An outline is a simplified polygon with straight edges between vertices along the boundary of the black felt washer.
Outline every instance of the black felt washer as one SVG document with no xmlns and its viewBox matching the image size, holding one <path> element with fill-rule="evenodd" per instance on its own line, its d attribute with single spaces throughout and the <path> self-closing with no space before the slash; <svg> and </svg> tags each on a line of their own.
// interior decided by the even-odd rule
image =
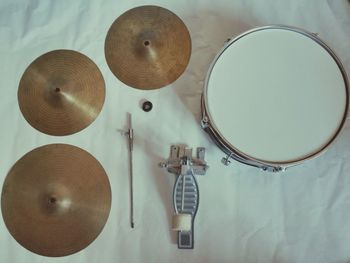
<svg viewBox="0 0 350 263">
<path fill-rule="evenodd" d="M 153 106 L 153 104 L 149 101 L 145 101 L 142 105 L 142 109 L 146 112 L 148 112 L 152 110 Z"/>
</svg>

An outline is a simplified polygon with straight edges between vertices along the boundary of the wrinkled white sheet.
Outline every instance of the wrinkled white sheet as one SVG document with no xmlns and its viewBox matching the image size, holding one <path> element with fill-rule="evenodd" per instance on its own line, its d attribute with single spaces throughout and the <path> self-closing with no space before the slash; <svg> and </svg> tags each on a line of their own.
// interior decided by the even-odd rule
<svg viewBox="0 0 350 263">
<path fill-rule="evenodd" d="M 200 128 L 200 98 L 204 79 L 210 63 L 226 39 L 253 27 L 271 24 L 284 24 L 296 26 L 318 33 L 332 47 L 342 60 L 346 69 L 350 74 L 350 3 L 345 0 L 280 0 L 214 0 L 140 1 L 32 0 L 0 0 L 0 185 L 16 160 L 33 148 L 50 143 L 69 143 L 87 150 L 99 160 L 108 174 L 112 188 L 113 200 L 110 216 L 103 231 L 95 241 L 85 249 L 70 256 L 59 258 L 44 257 L 31 253 L 19 245 L 7 231 L 4 222 L 0 219 L 0 262 L 32 263 L 43 262 L 212 262 L 312 263 L 350 262 L 350 123 L 332 148 L 320 157 L 280 174 L 269 174 L 234 162 L 227 168 L 219 162 L 223 155 Z M 61 137 L 48 136 L 33 129 L 23 118 L 17 103 L 17 87 L 23 71 L 35 58 L 48 51 L 62 48 L 76 50 L 85 54 L 95 61 L 103 73 L 106 84 L 106 99 L 104 107 L 97 120 L 85 130 L 71 136 Z M 145 4 L 155 4 L 170 9 L 183 19 L 191 34 L 193 47 L 191 60 L 185 73 L 173 84 L 163 89 L 154 91 L 140 91 L 128 87 L 115 78 L 108 68 L 104 56 L 104 42 L 107 30 L 117 16 L 130 8 Z M 199 210 L 195 222 L 195 250 L 177 250 L 175 234 L 170 231 L 172 207 L 171 198 L 174 176 L 157 167 L 157 163 L 168 156 L 171 143 L 184 143 L 194 147 L 203 145 L 207 150 L 207 160 L 210 166 L 206 176 L 198 178 L 201 197 Z M 126 141 L 116 130 L 124 127 L 127 110 L 133 114 L 135 134 L 134 166 L 135 186 L 135 230 L 129 228 L 128 174 Z M 139 108 L 139 101 L 145 98 L 151 100 L 155 106 L 149 114 Z"/>
</svg>

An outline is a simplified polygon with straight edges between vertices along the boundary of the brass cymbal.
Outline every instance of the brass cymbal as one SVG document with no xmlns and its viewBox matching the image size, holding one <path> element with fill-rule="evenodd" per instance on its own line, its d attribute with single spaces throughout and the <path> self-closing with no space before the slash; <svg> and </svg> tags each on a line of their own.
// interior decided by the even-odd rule
<svg viewBox="0 0 350 263">
<path fill-rule="evenodd" d="M 46 134 L 59 136 L 73 134 L 83 129 L 93 122 L 97 117 L 101 110 L 105 99 L 105 83 L 102 75 L 95 63 L 86 56 L 78 52 L 70 50 L 55 50 L 42 55 L 33 61 L 25 71 L 20 81 L 18 91 L 18 100 L 21 112 L 30 125 L 36 129 Z"/>
<path fill-rule="evenodd" d="M 101 232 L 107 220 L 111 205 L 111 190 L 108 178 L 102 166 L 92 155 L 77 147 L 65 144 L 50 144 L 32 150 L 17 161 L 8 174 L 3 185 L 1 201 L 1 208 L 4 221 L 11 235 L 24 247 L 33 252 L 41 255 L 54 257 L 72 254 L 88 246 Z"/>
<path fill-rule="evenodd" d="M 127 85 L 138 89 L 145 90 L 158 89 L 167 85 L 175 81 L 185 70 L 189 61 L 191 53 L 191 40 L 190 35 L 186 26 L 180 18 L 170 11 L 164 8 L 156 6 L 141 6 L 129 10 L 124 13 L 115 20 L 111 26 L 108 32 L 105 43 L 105 55 L 109 68 L 118 79 Z"/>
</svg>

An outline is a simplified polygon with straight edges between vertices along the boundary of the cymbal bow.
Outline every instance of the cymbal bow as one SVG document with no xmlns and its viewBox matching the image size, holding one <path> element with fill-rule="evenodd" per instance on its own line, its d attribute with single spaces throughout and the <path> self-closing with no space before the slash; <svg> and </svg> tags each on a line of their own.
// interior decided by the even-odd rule
<svg viewBox="0 0 350 263">
<path fill-rule="evenodd" d="M 40 131 L 46 134 L 60 136 L 73 134 L 85 128 L 95 120 L 101 111 L 105 98 L 105 83 L 102 75 L 95 63 L 86 56 L 78 52 L 70 50 L 55 50 L 44 54 L 33 61 L 24 72 L 20 81 L 18 91 L 18 100 L 20 109 L 24 117 L 31 126 Z"/>
<path fill-rule="evenodd" d="M 3 185 L 1 200 L 1 208 L 4 221 L 9 231 L 16 241 L 27 249 L 40 255 L 54 257 L 69 255 L 87 247 L 101 232 L 109 215 L 111 204 L 111 190 L 108 178 L 102 166 L 92 155 L 77 147 L 65 144 L 50 144 L 32 150 L 17 161 L 8 174 Z"/>
<path fill-rule="evenodd" d="M 189 32 L 186 26 L 180 18 L 170 11 L 164 8 L 156 6 L 141 6 L 129 10 L 124 13 L 115 20 L 111 26 L 106 37 L 105 44 L 105 55 L 108 66 L 114 75 L 121 81 L 127 85 L 134 88 L 144 90 L 159 89 L 173 82 L 183 73 L 187 66 L 191 55 L 191 40 Z"/>
</svg>

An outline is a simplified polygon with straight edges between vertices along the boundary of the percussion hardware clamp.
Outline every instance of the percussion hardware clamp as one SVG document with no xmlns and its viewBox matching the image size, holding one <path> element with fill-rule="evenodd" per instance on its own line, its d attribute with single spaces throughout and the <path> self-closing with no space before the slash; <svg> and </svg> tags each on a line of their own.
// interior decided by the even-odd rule
<svg viewBox="0 0 350 263">
<path fill-rule="evenodd" d="M 194 245 L 194 239 L 193 230 L 194 220 L 199 204 L 199 189 L 194 175 L 204 175 L 209 167 L 205 161 L 205 147 L 198 147 L 196 157 L 192 157 L 192 149 L 182 145 L 172 145 L 169 158 L 166 162 L 162 162 L 158 165 L 163 168 L 167 168 L 167 172 L 177 175 L 173 191 L 173 204 L 175 212 L 174 218 L 178 218 L 178 216 L 182 216 L 191 220 L 189 229 L 180 223 L 179 226 L 173 227 L 174 230 L 178 231 L 178 249 L 193 249 Z"/>
</svg>

